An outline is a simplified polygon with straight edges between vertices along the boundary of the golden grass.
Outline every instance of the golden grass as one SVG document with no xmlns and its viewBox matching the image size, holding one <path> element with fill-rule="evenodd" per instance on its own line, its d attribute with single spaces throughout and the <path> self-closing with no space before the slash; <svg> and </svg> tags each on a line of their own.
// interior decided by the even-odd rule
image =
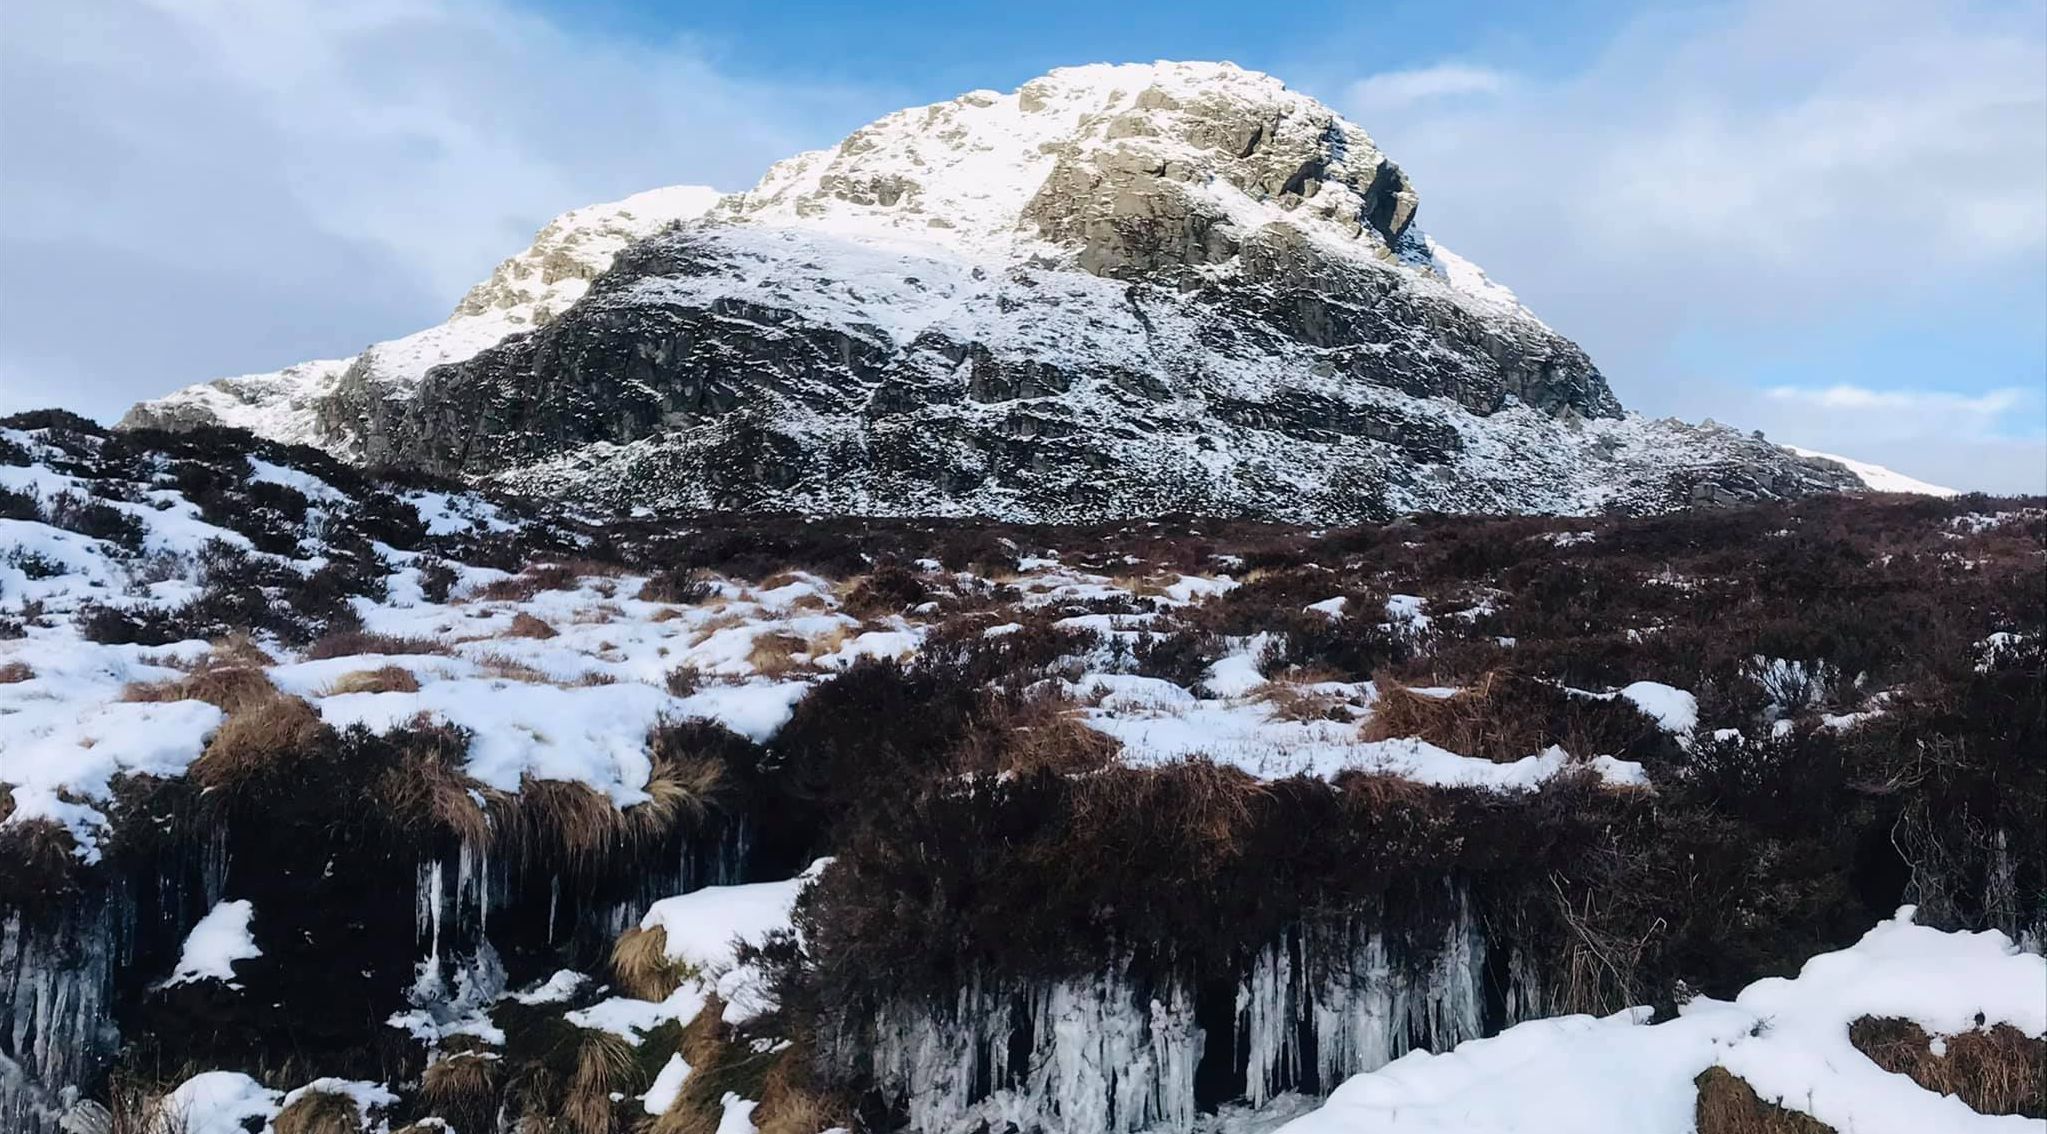
<svg viewBox="0 0 2047 1134">
<path fill-rule="evenodd" d="M 213 736 L 202 755 L 190 767 L 189 776 L 205 788 L 232 786 L 273 770 L 278 763 L 313 748 L 325 728 L 316 710 L 302 698 L 284 696 L 273 689 L 267 699 L 240 707 L 230 714 Z"/>
<path fill-rule="evenodd" d="M 250 666 L 203 664 L 184 677 L 156 682 L 130 684 L 122 691 L 122 700 L 130 702 L 171 702 L 185 700 L 199 700 L 211 704 L 232 715 L 277 697 L 278 692 L 262 669 Z"/>
<path fill-rule="evenodd" d="M 580 585 L 577 570 L 565 564 L 544 564 L 530 567 L 522 574 L 484 584 L 472 594 L 472 598 L 490 601 L 524 601 L 543 591 L 552 590 L 574 590 Z"/>
<path fill-rule="evenodd" d="M 770 632 L 755 636 L 746 660 L 759 675 L 772 678 L 785 676 L 806 665 L 797 661 L 795 655 L 804 652 L 807 644 L 803 637 L 781 632 Z"/>
<path fill-rule="evenodd" d="M 481 670 L 490 676 L 508 680 L 539 684 L 557 684 L 552 676 L 512 656 L 496 651 L 490 651 L 469 656 L 471 661 Z"/>
<path fill-rule="evenodd" d="M 1343 711 L 1348 702 L 1346 698 L 1337 694 L 1317 691 L 1308 687 L 1316 684 L 1342 680 L 1342 676 L 1331 671 L 1318 669 L 1296 669 L 1276 678 L 1259 687 L 1253 698 L 1268 705 L 1272 715 L 1278 719 L 1299 722 L 1349 719 L 1349 714 Z"/>
<path fill-rule="evenodd" d="M 33 669 L 24 662 L 14 661 L 0 665 L 0 684 L 8 684 L 25 682 L 32 679 L 35 675 Z"/>
<path fill-rule="evenodd" d="M 306 1093 L 279 1112 L 271 1124 L 275 1134 L 362 1134 L 361 1117 L 354 1100 L 349 1095 L 323 1090 L 313 1090 Z"/>
<path fill-rule="evenodd" d="M 1113 738 L 1086 725 L 1077 712 L 1078 703 L 1060 693 L 1039 693 L 1012 702 L 996 701 L 961 745 L 959 759 L 962 770 L 988 773 L 1048 771 L 1059 774 L 1077 774 L 1103 768 L 1113 762 L 1120 747 Z"/>
<path fill-rule="evenodd" d="M 657 751 L 653 758 L 649 779 L 644 789 L 651 798 L 624 810 L 623 818 L 628 836 L 640 840 L 658 839 L 684 821 L 694 824 L 703 818 L 724 782 L 724 768 L 718 761 L 677 753 Z"/>
<path fill-rule="evenodd" d="M 780 1053 L 764 1077 L 759 1104 L 751 1117 L 759 1134 L 817 1134 L 832 1127 L 852 1127 L 853 1108 L 849 1100 L 823 1092 L 815 1086 L 808 1071 L 808 1053 L 798 1046 L 791 1046 Z"/>
<path fill-rule="evenodd" d="M 484 807 L 476 801 L 478 796 L 490 797 L 460 769 L 466 753 L 466 737 L 452 728 L 415 729 L 401 761 L 377 780 L 375 796 L 383 810 L 406 821 L 407 826 L 425 826 L 450 832 L 466 845 L 479 848 L 491 846 L 496 832 Z"/>
<path fill-rule="evenodd" d="M 516 612 L 509 627 L 505 632 L 505 636 L 536 639 L 549 639 L 557 636 L 558 632 L 545 621 L 524 611 Z"/>
<path fill-rule="evenodd" d="M 329 690 L 330 694 L 406 692 L 417 692 L 421 685 L 413 672 L 403 667 L 392 665 L 369 670 L 354 671 L 343 675 L 334 681 Z"/>
<path fill-rule="evenodd" d="M 2047 1118 L 2047 1039 L 2032 1038 L 2006 1024 L 1945 1037 L 1943 1054 L 1934 1054 L 1928 1033 L 1909 1020 L 1866 1017 L 1856 1020 L 1850 1027 L 1850 1042 L 1884 1070 L 1905 1075 L 1929 1091 L 1956 1096 L 1980 1114 Z"/>
<path fill-rule="evenodd" d="M 632 997 L 656 1002 L 667 999 L 688 975 L 681 966 L 666 956 L 666 932 L 658 925 L 648 929 L 629 927 L 615 941 L 610 956 L 611 971 L 619 987 Z"/>
<path fill-rule="evenodd" d="M 462 1120 L 477 1121 L 491 1114 L 497 1090 L 498 1062 L 476 1039 L 458 1036 L 451 1038 L 438 1057 L 425 1068 L 421 1081 L 421 1096 L 440 1116 L 456 1118 L 458 1129 L 467 1128 Z"/>
<path fill-rule="evenodd" d="M 307 647 L 304 656 L 308 661 L 368 654 L 405 655 L 433 654 L 446 655 L 453 653 L 446 644 L 429 639 L 380 634 L 357 630 L 330 632 Z"/>
<path fill-rule="evenodd" d="M 1695 1110 L 1696 1134 L 1836 1134 L 1833 1128 L 1807 1115 L 1763 1101 L 1746 1082 L 1720 1067 L 1711 1067 L 1694 1079 L 1698 1092 Z"/>
<path fill-rule="evenodd" d="M 601 1030 L 584 1030 L 577 1053 L 576 1063 L 561 1110 L 561 1116 L 576 1134 L 612 1134 L 614 1122 L 612 1093 L 629 1094 L 643 1088 L 633 1046 L 621 1036 Z"/>
</svg>

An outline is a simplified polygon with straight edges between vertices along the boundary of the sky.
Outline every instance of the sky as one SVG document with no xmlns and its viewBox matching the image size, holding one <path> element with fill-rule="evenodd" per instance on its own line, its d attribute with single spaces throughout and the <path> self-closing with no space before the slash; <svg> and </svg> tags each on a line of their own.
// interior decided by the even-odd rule
<svg viewBox="0 0 2047 1134">
<path fill-rule="evenodd" d="M 55 403 L 110 420 L 130 403 L 198 380 L 341 356 L 432 323 L 556 212 L 669 183 L 747 188 L 774 159 L 831 143 L 880 114 L 979 88 L 1009 89 L 1057 65 L 1101 61 L 1218 57 L 1272 73 L 1348 114 L 1409 172 L 1420 193 L 1419 222 L 1588 349 L 1630 409 L 1758 428 L 1777 441 L 1877 462 L 1936 483 L 1995 491 L 2047 492 L 2047 0 L 1829 0 L 1642 5 L 1605 0 L 1247 5 L 1238 0 L 992 3 L 668 3 L 628 0 L 20 0 L 0 6 L 0 334 L 0 411 Z"/>
</svg>

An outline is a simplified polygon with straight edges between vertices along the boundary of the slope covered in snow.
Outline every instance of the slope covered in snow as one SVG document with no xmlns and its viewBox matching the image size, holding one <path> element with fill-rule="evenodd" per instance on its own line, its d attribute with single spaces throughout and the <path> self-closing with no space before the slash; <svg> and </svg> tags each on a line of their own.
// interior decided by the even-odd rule
<svg viewBox="0 0 2047 1134">
<path fill-rule="evenodd" d="M 1713 1059 L 1763 1093 L 1819 1105 L 1867 1079 L 1836 1036 L 1844 1011 L 1899 1012 L 1959 1052 L 1990 1041 L 1956 1022 L 2000 1016 L 1917 927 L 1881 931 L 1912 947 L 1750 991 L 1916 900 L 1929 926 L 1996 931 L 2036 952 L 2047 918 L 2038 751 L 2042 510 L 2032 504 L 1836 496 L 1651 518 L 1433 517 L 1348 529 L 1186 520 L 1057 526 L 819 517 L 605 515 L 356 466 L 233 431 L 119 431 L 53 411 L 0 419 L 0 989 L 0 1129 L 106 1129 L 113 1106 L 182 1115 L 194 1129 L 303 1129 L 310 1119 L 413 1131 L 554 1122 L 712 1130 L 737 1115 L 767 1131 L 874 1121 L 947 1134 L 1012 1124 L 1029 1134 L 1201 1134 L 1269 1128 L 1360 1074 L 1323 1116 L 1389 1097 L 1415 1122 L 1449 1113 L 1422 1097 L 1436 1081 L 1496 1115 L 1532 1076 L 1586 1116 L 1676 1113 Z M 1647 1084 L 1624 1100 L 1523 1056 L 1556 1048 Z M 1626 1006 L 1684 1002 L 1675 1022 L 1644 1027 Z M 1957 1113 L 1899 1095 L 1899 1116 Z"/>
<path fill-rule="evenodd" d="M 313 363 L 284 376 L 228 380 L 136 408 L 130 423 L 188 424 L 215 419 L 381 461 L 614 505 L 1069 519 L 1181 511 L 1323 522 L 1379 519 L 1409 511 L 1656 511 L 1712 500 L 1777 498 L 1857 486 L 1851 474 L 1733 431 L 1625 416 L 1593 363 L 1482 272 L 1421 231 L 1417 189 L 1361 128 L 1274 78 L 1225 64 L 1164 63 L 1062 68 L 1009 92 L 980 91 L 880 118 L 835 146 L 779 162 L 753 187 L 668 230 L 639 222 L 616 231 L 648 238 L 625 252 L 596 241 L 577 267 L 614 266 L 586 292 L 579 278 L 501 309 L 506 281 L 497 277 L 445 327 L 374 349 L 350 363 Z M 549 233 L 499 277 L 552 262 Z M 679 218 L 706 203 L 693 195 L 648 214 Z"/>
<path fill-rule="evenodd" d="M 472 287 L 445 322 L 395 340 L 374 344 L 352 358 L 304 362 L 276 372 L 225 378 L 183 389 L 131 408 L 122 425 L 177 428 L 210 423 L 238 427 L 278 441 L 339 447 L 349 455 L 349 429 L 338 417 L 337 399 L 408 395 L 419 379 L 433 366 L 462 361 L 512 335 L 536 330 L 576 302 L 626 245 L 706 212 L 720 195 L 713 188 L 683 185 L 644 191 L 619 201 L 581 207 L 558 216 L 540 230 L 529 247 L 499 264 L 489 278 Z"/>
<path fill-rule="evenodd" d="M 1913 924 L 1914 910 L 1907 906 L 1848 949 L 1812 958 L 1795 978 L 1760 980 L 1729 1001 L 1695 998 L 1676 1019 L 1652 1024 L 1648 1009 L 1633 1009 L 1607 1017 L 1571 1016 L 1529 1022 L 1440 1054 L 1416 1052 L 1339 1085 L 1321 1109 L 1279 1128 L 1289 1134 L 1693 1134 L 1699 1075 L 1720 1066 L 1749 1083 L 1762 1099 L 1854 1134 L 1904 1134 L 2042 1131 L 2047 1123 L 2014 1115 L 1981 1115 L 1961 1101 L 1882 1068 L 1850 1043 L 1851 1025 L 1864 1018 L 1912 1021 L 1940 1045 L 1946 1039 L 2004 1025 L 2036 1039 L 2047 1033 L 2047 962 L 1998 933 L 1945 933 Z"/>
<path fill-rule="evenodd" d="M 1885 467 L 1837 455 L 1791 446 L 1787 447 L 1802 456 L 1832 461 L 1842 465 L 1855 474 L 1869 491 L 1934 496 L 1954 496 L 1959 494 L 1957 490 L 1933 484 L 1910 477 Z"/>
</svg>

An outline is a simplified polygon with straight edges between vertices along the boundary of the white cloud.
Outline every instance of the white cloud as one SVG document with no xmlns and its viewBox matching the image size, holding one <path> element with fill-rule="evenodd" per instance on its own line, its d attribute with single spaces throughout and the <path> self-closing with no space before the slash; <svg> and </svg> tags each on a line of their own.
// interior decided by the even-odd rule
<svg viewBox="0 0 2047 1134">
<path fill-rule="evenodd" d="M 61 4 L 0 4 L 0 105 L 5 107 L 6 174 L 0 185 L 0 375 L 0 411 L 63 390 L 65 403 L 100 415 L 191 381 L 345 353 L 442 318 L 462 292 L 558 211 L 670 183 L 749 186 L 771 161 L 835 137 L 898 100 L 872 91 L 763 86 L 724 75 L 691 43 L 635 44 L 580 35 L 500 0 L 69 0 Z"/>
<path fill-rule="evenodd" d="M 1821 388 L 1782 386 L 1768 388 L 1764 394 L 1772 400 L 1832 411 L 1881 413 L 1907 419 L 1963 419 L 1983 428 L 1993 427 L 2000 417 L 2026 400 L 2027 391 L 2007 387 L 1975 396 L 1940 390 L 1880 390 L 1847 384 L 1836 384 Z"/>
<path fill-rule="evenodd" d="M 1758 0 L 1653 13 L 1632 21 L 1585 67 L 1563 76 L 1500 79 L 1497 98 L 1413 101 L 1396 110 L 1370 92 L 1405 89 L 1410 71 L 1356 82 L 1345 107 L 1417 180 L 1421 223 L 1590 350 L 1630 407 L 1771 429 L 1819 407 L 1691 372 L 1701 343 L 1769 341 L 1816 325 L 1881 327 L 1884 313 L 1928 308 L 1977 311 L 2020 342 L 2047 330 L 2047 29 L 2038 0 Z M 1934 414 L 1968 426 L 1923 433 L 1911 460 L 1968 470 L 1961 484 L 2041 484 L 2035 430 L 2013 403 L 1996 412 Z M 1852 436 L 1798 442 L 1862 457 Z M 1940 380 L 1979 391 L 1989 377 L 1956 372 Z M 1804 385 L 1825 389 L 1846 375 L 1816 373 Z"/>
<path fill-rule="evenodd" d="M 1347 108 L 1369 121 L 1382 112 L 1392 112 L 1426 101 L 1466 96 L 1499 94 L 1509 85 L 1509 75 L 1489 68 L 1453 63 L 1444 63 L 1423 68 L 1380 73 L 1355 82 L 1348 89 L 1345 100 Z"/>
</svg>

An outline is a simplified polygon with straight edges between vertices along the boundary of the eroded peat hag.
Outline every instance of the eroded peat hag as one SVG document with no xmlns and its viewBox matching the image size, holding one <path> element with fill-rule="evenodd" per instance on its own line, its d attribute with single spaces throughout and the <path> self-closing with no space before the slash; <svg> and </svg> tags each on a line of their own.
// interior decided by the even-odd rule
<svg viewBox="0 0 2047 1134">
<path fill-rule="evenodd" d="M 1642 518 L 1439 517 L 1339 530 L 1187 518 L 1087 525 L 715 516 L 610 519 L 347 466 L 235 432 L 109 433 L 76 419 L 38 414 L 0 422 L 0 783 L 1 1112 L 10 1129 L 176 1130 L 234 1115 L 277 1129 L 763 1130 L 1114 1131 L 1272 1128 L 1334 1092 L 1330 1109 L 1402 1105 L 1413 1074 L 1484 1074 L 1524 1046 L 1663 1052 L 1638 1099 L 1712 1130 L 1851 1128 L 1826 1085 L 1773 1078 L 1775 1047 L 1829 1037 L 1915 1091 L 1987 1113 L 2038 1114 L 2038 951 L 2047 923 L 2047 703 L 2042 700 L 2046 514 L 2038 501 L 1834 496 Z M 1896 1003 L 1821 994 L 1854 966 L 1924 964 L 1979 974 L 1930 998 Z M 1764 1004 L 1818 1023 L 1750 1033 Z"/>
</svg>

